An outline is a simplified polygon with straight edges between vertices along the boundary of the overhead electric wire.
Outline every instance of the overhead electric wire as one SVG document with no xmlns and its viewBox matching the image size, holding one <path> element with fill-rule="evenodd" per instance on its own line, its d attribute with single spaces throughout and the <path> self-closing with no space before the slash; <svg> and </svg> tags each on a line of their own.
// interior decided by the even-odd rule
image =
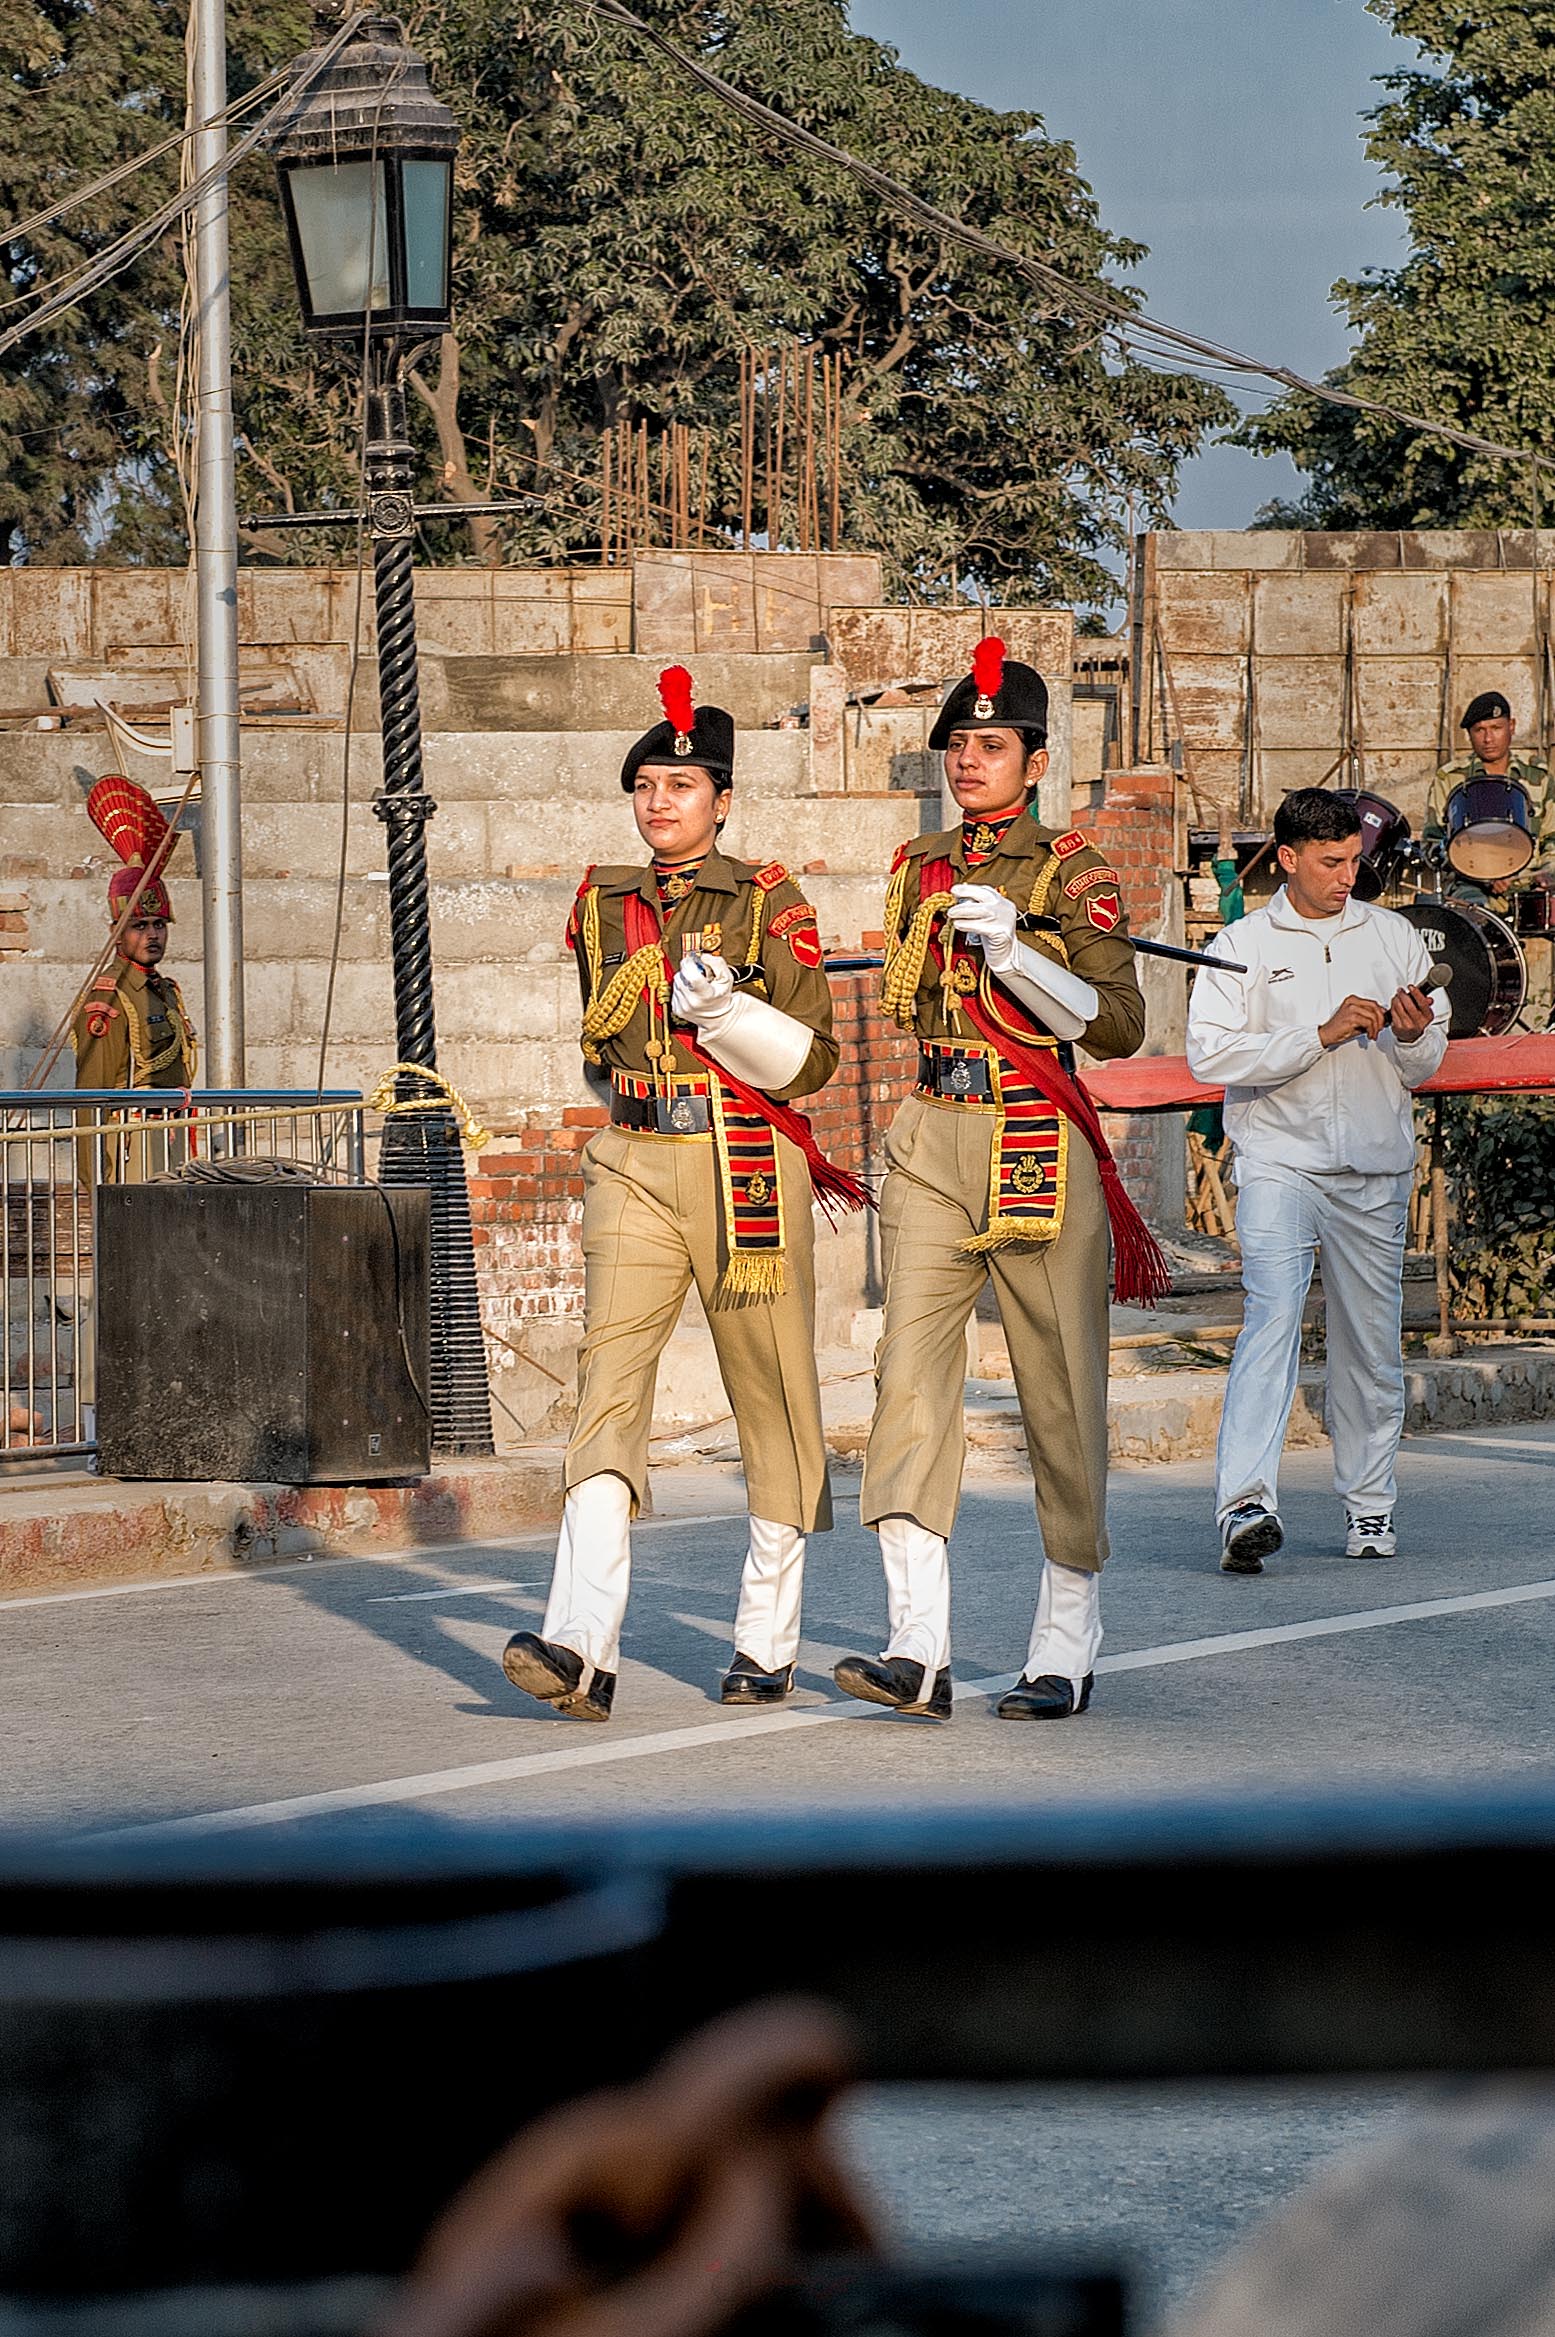
<svg viewBox="0 0 1555 2337">
<path fill-rule="evenodd" d="M 0 226 L 0 243 L 20 242 L 96 196 L 109 191 L 142 168 L 192 141 L 202 126 L 186 125 L 162 140 L 115 166 L 112 170 L 72 190 L 50 208 Z M 231 103 L 213 120 L 229 126 L 287 81 L 290 65 L 276 69 Z"/>
<path fill-rule="evenodd" d="M 888 208 L 950 242 L 1018 272 L 1041 291 L 1091 319 L 1099 317 L 1122 338 L 1154 341 L 1141 354 L 1212 361 L 1239 374 L 1261 378 L 1322 402 L 1371 415 L 1492 458 L 1543 467 L 1547 460 L 1528 448 L 1512 447 L 1444 420 L 1355 394 L 1192 334 L 1131 306 L 1125 298 L 1107 288 L 1073 282 L 1052 264 L 1021 251 L 924 199 L 890 174 L 804 127 L 724 78 L 618 0 L 572 0 L 593 15 L 631 31 L 670 60 L 679 71 L 754 126 L 853 178 L 876 194 Z"/>
<path fill-rule="evenodd" d="M 264 139 L 292 104 L 345 46 L 369 12 L 361 10 L 354 12 L 313 56 L 306 72 L 288 79 L 281 96 L 216 165 L 212 166 L 125 234 L 42 296 L 26 317 L 0 334 L 0 356 L 82 300 L 133 262 L 138 255 L 199 202 L 201 197 Z M 32 291 L 0 306 L 0 312 L 32 297 Z"/>
</svg>

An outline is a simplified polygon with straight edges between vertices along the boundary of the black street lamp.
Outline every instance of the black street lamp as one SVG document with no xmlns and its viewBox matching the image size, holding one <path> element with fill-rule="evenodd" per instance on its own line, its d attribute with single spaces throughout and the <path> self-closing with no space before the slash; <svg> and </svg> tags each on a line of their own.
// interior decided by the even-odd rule
<svg viewBox="0 0 1555 2337">
<path fill-rule="evenodd" d="M 425 65 L 392 17 L 371 17 L 306 90 L 272 141 L 305 326 L 311 339 L 355 343 L 367 359 L 366 519 L 373 551 L 384 778 L 373 807 L 386 829 L 399 1078 L 381 1143 L 379 1181 L 388 1186 L 426 1185 L 432 1194 L 430 1402 L 434 1451 L 488 1455 L 494 1448 L 460 1124 L 436 1075 L 435 1020 L 425 826 L 437 807 L 424 790 L 414 598 L 414 454 L 406 428 L 404 373 L 409 359 L 450 325 L 450 256 L 453 163 L 460 135 L 453 116 L 432 93 Z M 361 514 L 265 515 L 262 525 L 338 525 Z M 438 506 L 439 517 L 489 507 Z"/>
</svg>

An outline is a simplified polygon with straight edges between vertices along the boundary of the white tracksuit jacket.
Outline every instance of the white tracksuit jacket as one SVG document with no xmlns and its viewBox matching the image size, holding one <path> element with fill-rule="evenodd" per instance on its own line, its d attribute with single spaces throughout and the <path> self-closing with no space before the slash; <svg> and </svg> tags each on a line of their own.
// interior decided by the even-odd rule
<svg viewBox="0 0 1555 2337">
<path fill-rule="evenodd" d="M 1317 1032 L 1349 994 L 1370 997 L 1386 1007 L 1398 988 L 1423 981 L 1431 961 L 1423 940 L 1408 922 L 1387 909 L 1352 898 L 1337 917 L 1313 921 L 1295 912 L 1283 886 L 1268 905 L 1225 928 L 1209 946 L 1209 954 L 1243 961 L 1248 974 L 1200 970 L 1191 995 L 1186 1053 L 1195 1078 L 1225 1087 L 1225 1124 L 1240 1164 L 1293 1169 L 1308 1174 L 1400 1175 L 1413 1167 L 1414 1147 L 1410 1095 L 1441 1063 L 1447 1042 L 1448 1000 L 1435 994 L 1435 1020 L 1418 1041 L 1403 1045 L 1386 1029 L 1375 1043 L 1360 1035 L 1325 1051 Z"/>
</svg>

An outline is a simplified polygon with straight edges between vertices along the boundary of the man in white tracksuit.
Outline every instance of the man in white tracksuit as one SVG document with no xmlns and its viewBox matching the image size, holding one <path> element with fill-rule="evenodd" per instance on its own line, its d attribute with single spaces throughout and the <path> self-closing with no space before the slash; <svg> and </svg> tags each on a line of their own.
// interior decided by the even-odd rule
<svg viewBox="0 0 1555 2337">
<path fill-rule="evenodd" d="M 1431 962 L 1422 939 L 1402 917 L 1352 898 L 1362 834 L 1351 807 L 1317 788 L 1287 795 L 1273 826 L 1284 885 L 1268 906 L 1224 929 L 1209 954 L 1242 962 L 1246 974 L 1200 971 L 1191 996 L 1187 1048 L 1194 1077 L 1225 1088 L 1225 1125 L 1233 1147 L 1245 1295 L 1244 1325 L 1231 1366 L 1216 1459 L 1216 1510 L 1224 1572 L 1254 1574 L 1284 1540 L 1277 1510 L 1277 1472 L 1297 1380 L 1302 1312 L 1318 1248 L 1322 1254 L 1327 1336 L 1327 1410 L 1336 1488 L 1347 1510 L 1346 1554 L 1361 1559 L 1394 1555 L 1395 1462 L 1404 1413 L 1401 1331 L 1402 1263 L 1414 1158 L 1411 1093 L 1438 1068 L 1446 1048 L 1447 999 L 1421 990 Z"/>
</svg>

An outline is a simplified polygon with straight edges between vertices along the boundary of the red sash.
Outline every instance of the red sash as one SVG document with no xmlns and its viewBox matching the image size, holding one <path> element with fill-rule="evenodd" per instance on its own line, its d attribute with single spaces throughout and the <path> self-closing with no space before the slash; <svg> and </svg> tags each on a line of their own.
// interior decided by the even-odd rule
<svg viewBox="0 0 1555 2337">
<path fill-rule="evenodd" d="M 976 992 L 957 996 L 957 1005 L 981 1037 L 1083 1135 L 1096 1159 L 1114 1247 L 1114 1295 L 1119 1303 L 1152 1306 L 1170 1291 L 1170 1270 L 1159 1245 L 1124 1188 L 1095 1107 L 1086 1091 L 1065 1071 L 1050 1047 L 1023 1044 L 990 1015 Z M 948 891 L 959 880 L 948 859 L 925 863 L 921 883 L 922 896 Z M 929 945 L 934 963 L 944 972 L 944 951 L 937 939 Z M 1029 1020 L 1006 993 L 1005 1013 L 1014 1012 Z M 1027 1034 L 1034 1039 L 1040 1036 L 1034 1023 Z"/>
<path fill-rule="evenodd" d="M 805 1115 L 748 1085 L 705 1052 L 684 1025 L 676 1025 L 677 1040 L 691 1056 L 729 1091 L 743 1111 L 756 1115 L 794 1144 L 805 1156 L 814 1195 L 830 1215 L 875 1206 L 874 1198 L 858 1180 L 826 1160 Z M 626 895 L 624 906 L 626 948 L 629 957 L 662 937 L 662 923 L 657 911 L 636 892 Z M 666 956 L 665 974 L 672 983 L 674 970 Z"/>
</svg>

